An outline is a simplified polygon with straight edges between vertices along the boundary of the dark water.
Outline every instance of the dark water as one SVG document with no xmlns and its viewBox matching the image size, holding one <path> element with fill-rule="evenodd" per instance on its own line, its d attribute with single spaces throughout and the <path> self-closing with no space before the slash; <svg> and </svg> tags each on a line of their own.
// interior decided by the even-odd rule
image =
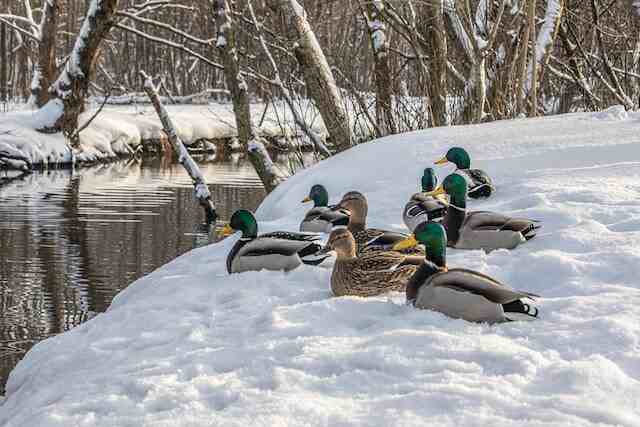
<svg viewBox="0 0 640 427">
<path fill-rule="evenodd" d="M 215 233 L 207 233 L 201 225 L 203 213 L 193 197 L 191 181 L 180 165 L 163 163 L 159 160 L 121 162 L 75 171 L 54 171 L 35 173 L 19 179 L 12 179 L 17 175 L 0 172 L 0 395 L 10 371 L 30 347 L 44 338 L 67 330 L 106 310 L 115 295 L 133 281 L 191 249 L 216 239 Z M 201 169 L 209 184 L 221 221 L 228 219 L 234 210 L 241 207 L 254 210 L 265 196 L 262 185 L 248 162 L 237 158 L 220 161 L 200 159 Z"/>
</svg>

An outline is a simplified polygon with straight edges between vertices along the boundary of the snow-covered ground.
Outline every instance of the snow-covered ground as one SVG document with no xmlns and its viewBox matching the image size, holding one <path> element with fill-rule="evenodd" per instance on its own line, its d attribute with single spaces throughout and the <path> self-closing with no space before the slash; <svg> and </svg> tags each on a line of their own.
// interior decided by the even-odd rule
<svg viewBox="0 0 640 427">
<path fill-rule="evenodd" d="M 79 162 L 93 162 L 112 159 L 119 155 L 129 154 L 144 140 L 158 140 L 164 136 L 160 122 L 152 106 L 147 104 L 134 106 L 107 106 L 103 111 L 80 135 L 81 146 L 75 154 L 75 160 Z M 71 161 L 71 153 L 61 134 L 43 134 L 36 131 L 49 121 L 47 111 L 32 111 L 24 109 L 18 109 L 8 113 L 0 114 L 0 169 L 4 166 L 19 169 L 26 169 L 29 164 L 50 166 Z M 223 104 L 166 106 L 180 137 L 187 146 L 201 139 L 214 139 L 231 138 L 236 136 L 235 121 L 231 103 Z M 254 103 L 252 107 L 253 120 L 263 135 L 274 136 L 290 133 L 293 121 L 292 116 L 286 107 L 280 104 L 271 104 L 265 113 L 266 104 Z M 313 125 L 313 129 L 319 133 L 324 132 L 324 125 L 314 112 L 303 102 L 305 119 Z M 95 113 L 93 108 L 80 116 L 80 124 L 84 123 Z M 264 114 L 264 121 L 260 121 Z"/>
<path fill-rule="evenodd" d="M 472 155 L 472 164 L 490 172 L 498 189 L 494 198 L 469 205 L 543 220 L 544 227 L 538 237 L 513 251 L 499 250 L 491 253 L 449 250 L 449 264 L 480 270 L 518 288 L 542 295 L 540 321 L 494 325 L 474 324 L 406 306 L 400 292 L 374 298 L 332 297 L 329 286 L 330 270 L 304 266 L 290 273 L 262 272 L 226 275 L 224 260 L 236 237 L 193 251 L 137 281 L 117 296 L 109 311 L 70 331 L 35 345 L 9 377 L 6 399 L 0 409 L 0 426 L 339 426 L 356 425 L 379 426 L 638 426 L 640 412 L 640 114 L 614 108 L 607 111 L 429 130 L 396 136 L 363 145 L 318 164 L 289 179 L 265 200 L 258 212 L 262 230 L 295 229 L 307 207 L 299 204 L 313 183 L 324 183 L 335 201 L 347 190 L 357 189 L 369 196 L 370 225 L 402 230 L 401 211 L 406 198 L 418 189 L 420 172 L 453 145 L 465 146 Z"/>
</svg>

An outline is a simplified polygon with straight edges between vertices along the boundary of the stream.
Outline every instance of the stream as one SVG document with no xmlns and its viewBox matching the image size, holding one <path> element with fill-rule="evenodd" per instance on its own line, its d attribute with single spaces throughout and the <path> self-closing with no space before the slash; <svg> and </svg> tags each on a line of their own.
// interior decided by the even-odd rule
<svg viewBox="0 0 640 427">
<path fill-rule="evenodd" d="M 191 180 L 181 165 L 157 159 L 124 161 L 75 170 L 50 170 L 22 176 L 14 172 L 0 172 L 0 396 L 3 392 L 10 371 L 33 345 L 50 336 L 66 331 L 106 310 L 116 294 L 138 278 L 152 271 L 189 250 L 216 240 L 217 236 L 202 226 L 203 213 L 193 196 Z M 266 195 L 251 165 L 247 160 L 232 155 L 220 160 L 212 156 L 197 159 L 210 187 L 220 221 L 227 220 L 238 207 L 255 210 Z M 276 161 L 290 173 L 294 163 L 286 155 Z M 305 163 L 313 161 L 305 156 Z"/>
</svg>

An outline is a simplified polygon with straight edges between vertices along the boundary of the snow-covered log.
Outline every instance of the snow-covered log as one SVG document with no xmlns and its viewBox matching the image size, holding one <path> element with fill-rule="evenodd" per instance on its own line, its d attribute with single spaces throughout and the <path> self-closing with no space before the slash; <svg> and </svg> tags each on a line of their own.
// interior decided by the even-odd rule
<svg viewBox="0 0 640 427">
<path fill-rule="evenodd" d="M 215 207 L 211 199 L 211 194 L 207 186 L 205 179 L 198 166 L 188 152 L 180 138 L 178 137 L 176 129 L 168 113 L 162 104 L 159 98 L 157 88 L 155 87 L 151 78 L 141 71 L 140 74 L 144 80 L 144 89 L 151 101 L 159 117 L 174 152 L 178 156 L 178 160 L 183 166 L 192 179 L 194 186 L 194 194 L 200 204 L 203 208 L 205 212 L 206 223 L 211 224 L 215 222 L 217 218 Z"/>
<path fill-rule="evenodd" d="M 78 117 L 84 109 L 84 102 L 88 91 L 90 78 L 95 65 L 101 43 L 115 24 L 115 16 L 118 0 L 92 0 L 90 4 L 80 32 L 64 69 L 50 89 L 51 100 L 42 108 L 47 108 L 47 105 L 52 104 L 48 110 L 54 112 L 42 130 L 50 132 L 55 131 L 61 131 L 70 136 L 75 134 L 78 127 Z M 76 138 L 71 143 L 75 146 L 80 141 Z"/>
<path fill-rule="evenodd" d="M 290 37 L 294 42 L 294 53 L 303 73 L 308 92 L 319 110 L 334 145 L 340 152 L 352 146 L 354 138 L 352 134 L 349 116 L 333 74 L 322 49 L 307 19 L 306 12 L 297 0 L 268 0 L 267 4 L 274 10 L 281 14 L 287 26 L 287 30 L 292 33 Z"/>
<path fill-rule="evenodd" d="M 222 59 L 224 66 L 224 73 L 227 86 L 231 93 L 232 100 L 239 140 L 247 149 L 249 158 L 264 186 L 267 193 L 273 191 L 284 178 L 272 161 L 264 145 L 256 134 L 251 117 L 250 102 L 247 83 L 240 71 L 239 61 L 237 53 L 234 22 L 232 19 L 229 5 L 226 0 L 213 0 L 213 11 L 218 33 L 216 43 L 216 47 Z"/>
</svg>

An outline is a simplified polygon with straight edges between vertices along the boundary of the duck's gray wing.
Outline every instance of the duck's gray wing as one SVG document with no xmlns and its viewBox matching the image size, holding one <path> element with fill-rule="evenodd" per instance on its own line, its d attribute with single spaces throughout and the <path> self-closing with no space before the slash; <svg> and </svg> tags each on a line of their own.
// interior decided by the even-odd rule
<svg viewBox="0 0 640 427">
<path fill-rule="evenodd" d="M 470 270 L 461 269 L 452 269 L 445 272 L 434 275 L 428 283 L 434 287 L 444 287 L 459 291 L 480 295 L 488 300 L 497 304 L 506 304 L 524 298 L 535 298 L 540 296 L 531 293 L 514 290 L 492 278 L 481 273 Z"/>
<path fill-rule="evenodd" d="M 474 230 L 486 230 L 509 231 L 520 232 L 526 237 L 535 235 L 536 230 L 541 228 L 539 221 L 523 218 L 517 218 L 508 216 L 494 212 L 486 211 L 474 211 L 467 214 L 464 225 L 469 227 Z"/>
<path fill-rule="evenodd" d="M 467 181 L 469 186 L 468 191 L 468 196 L 472 198 L 483 198 L 488 197 L 496 190 L 491 179 L 487 173 L 479 169 L 468 169 L 463 171 L 463 175 Z"/>
<path fill-rule="evenodd" d="M 300 240 L 281 239 L 270 237 L 261 236 L 244 245 L 238 253 L 238 256 L 258 256 L 278 254 L 278 255 L 289 256 L 299 253 L 304 253 L 306 249 L 312 246 L 311 250 L 316 251 L 320 249 L 320 245 L 312 241 Z"/>
</svg>

